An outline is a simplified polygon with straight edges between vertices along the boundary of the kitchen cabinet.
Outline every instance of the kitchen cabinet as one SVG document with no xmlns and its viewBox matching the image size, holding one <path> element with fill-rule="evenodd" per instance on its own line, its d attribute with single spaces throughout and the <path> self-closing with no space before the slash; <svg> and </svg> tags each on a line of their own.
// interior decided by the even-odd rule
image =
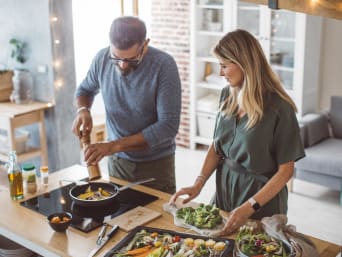
<svg viewBox="0 0 342 257">
<path fill-rule="evenodd" d="M 190 110 L 190 134 L 191 148 L 195 148 L 197 144 L 209 145 L 212 140 L 215 118 L 218 108 L 219 95 L 222 88 L 226 85 L 226 81 L 219 76 L 219 63 L 211 54 L 211 49 L 227 32 L 237 29 L 244 29 L 252 33 L 259 41 L 273 69 L 279 77 L 285 89 L 297 105 L 299 116 L 316 109 L 316 103 L 318 98 L 320 49 L 322 18 L 283 10 L 272 10 L 266 6 L 234 0 L 192 0 L 191 5 L 191 54 L 190 81 L 191 85 Z M 207 101 L 215 101 L 212 105 Z"/>
<path fill-rule="evenodd" d="M 16 150 L 15 135 L 15 129 L 25 126 L 37 123 L 39 127 L 40 148 L 29 148 L 27 151 L 17 154 L 18 161 L 22 162 L 35 157 L 39 156 L 41 157 L 42 165 L 48 165 L 48 161 L 47 144 L 46 135 L 44 114 L 44 110 L 52 106 L 51 104 L 39 102 L 33 102 L 29 104 L 16 104 L 8 102 L 0 103 L 0 129 L 6 131 L 9 143 L 9 150 Z M 7 162 L 8 158 L 7 154 L 0 153 L 0 161 Z"/>
</svg>

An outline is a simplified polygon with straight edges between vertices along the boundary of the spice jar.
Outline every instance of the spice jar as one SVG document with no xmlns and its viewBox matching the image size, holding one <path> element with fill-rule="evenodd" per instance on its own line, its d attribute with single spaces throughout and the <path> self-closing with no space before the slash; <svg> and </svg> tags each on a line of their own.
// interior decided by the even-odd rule
<svg viewBox="0 0 342 257">
<path fill-rule="evenodd" d="M 23 185 L 22 172 L 17 162 L 17 158 L 16 153 L 15 151 L 11 151 L 9 154 L 9 160 L 7 164 L 8 170 L 8 176 L 10 192 L 10 195 L 13 200 L 18 200 L 23 198 L 24 197 L 23 190 Z"/>
<path fill-rule="evenodd" d="M 48 173 L 48 167 L 46 166 L 42 166 L 40 169 L 41 176 L 42 182 L 43 185 L 46 186 L 48 185 L 49 174 Z"/>
<path fill-rule="evenodd" d="M 37 184 L 36 173 L 36 169 L 34 165 L 32 164 L 24 164 L 23 167 L 23 172 L 24 182 L 25 188 L 27 193 L 35 193 L 37 190 Z"/>
</svg>

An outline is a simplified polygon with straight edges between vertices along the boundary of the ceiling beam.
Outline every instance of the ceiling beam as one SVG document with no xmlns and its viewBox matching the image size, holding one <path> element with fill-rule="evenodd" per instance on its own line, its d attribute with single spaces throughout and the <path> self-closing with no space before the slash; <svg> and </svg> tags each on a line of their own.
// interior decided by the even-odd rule
<svg viewBox="0 0 342 257">
<path fill-rule="evenodd" d="M 272 2 L 277 2 L 279 9 L 283 9 L 319 16 L 342 20 L 342 0 L 272 0 Z M 243 0 L 241 1 L 259 4 L 268 5 L 270 0 Z"/>
</svg>

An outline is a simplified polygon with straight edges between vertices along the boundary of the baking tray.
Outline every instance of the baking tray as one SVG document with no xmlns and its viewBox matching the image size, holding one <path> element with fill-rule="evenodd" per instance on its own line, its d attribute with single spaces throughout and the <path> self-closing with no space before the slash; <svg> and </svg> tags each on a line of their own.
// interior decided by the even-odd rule
<svg viewBox="0 0 342 257">
<path fill-rule="evenodd" d="M 190 237 L 194 239 L 200 239 L 207 240 L 210 238 L 218 242 L 225 242 L 226 244 L 226 248 L 220 255 L 215 257 L 223 257 L 232 256 L 232 252 L 234 248 L 234 240 L 230 239 L 214 237 L 209 237 L 195 234 L 183 233 L 170 230 L 149 227 L 143 226 L 138 226 L 127 234 L 121 241 L 110 250 L 106 253 L 105 257 L 111 257 L 115 255 L 113 254 L 122 248 L 128 245 L 128 244 L 133 238 L 135 234 L 144 229 L 145 230 L 150 233 L 155 232 L 159 234 L 164 233 L 168 233 L 173 236 L 178 235 L 182 238 L 186 238 Z"/>
</svg>

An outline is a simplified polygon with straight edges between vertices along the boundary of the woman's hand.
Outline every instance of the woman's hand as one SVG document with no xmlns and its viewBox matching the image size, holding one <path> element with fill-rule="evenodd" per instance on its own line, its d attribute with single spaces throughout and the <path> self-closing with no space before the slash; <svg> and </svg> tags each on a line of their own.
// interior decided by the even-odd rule
<svg viewBox="0 0 342 257">
<path fill-rule="evenodd" d="M 82 111 L 78 113 L 74 121 L 73 120 L 72 130 L 74 134 L 80 138 L 81 136 L 80 130 L 82 126 L 82 132 L 86 133 L 82 136 L 90 134 L 91 131 L 93 126 L 92 121 L 91 115 L 89 111 L 87 110 L 82 110 Z"/>
<path fill-rule="evenodd" d="M 84 159 L 88 166 L 89 165 L 94 165 L 96 164 L 105 156 L 112 154 L 112 143 L 114 142 L 104 142 L 100 143 L 97 143 L 88 145 L 85 149 L 84 152 Z"/>
<path fill-rule="evenodd" d="M 254 211 L 251 206 L 248 206 L 248 202 L 236 208 L 231 212 L 227 221 L 225 225 L 220 234 L 220 236 L 230 235 L 238 229 L 247 222 L 248 218 L 254 213 Z"/>
<path fill-rule="evenodd" d="M 200 186 L 197 182 L 195 185 L 188 187 L 186 187 L 182 188 L 173 195 L 170 199 L 169 203 L 174 204 L 179 196 L 184 195 L 188 195 L 188 197 L 183 200 L 182 203 L 185 204 L 192 200 L 193 199 L 198 196 L 201 190 L 202 186 Z"/>
</svg>

